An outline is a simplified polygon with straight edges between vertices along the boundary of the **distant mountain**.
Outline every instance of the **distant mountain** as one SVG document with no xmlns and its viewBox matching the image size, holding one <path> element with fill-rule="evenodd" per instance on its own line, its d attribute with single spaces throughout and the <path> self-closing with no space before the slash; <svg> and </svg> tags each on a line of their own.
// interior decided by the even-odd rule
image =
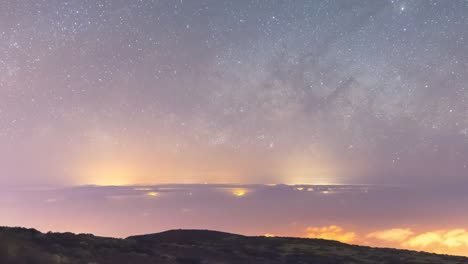
<svg viewBox="0 0 468 264">
<path fill-rule="evenodd" d="M 289 263 L 293 264 L 308 263 L 326 264 L 363 263 L 382 263 L 395 264 L 402 263 L 415 264 L 419 263 L 456 264 L 468 263 L 468 258 L 394 249 L 374 248 L 344 244 L 339 242 L 319 239 L 250 237 L 214 231 L 202 230 L 173 230 L 160 233 L 130 237 L 122 239 L 99 237 L 89 234 L 57 233 L 42 233 L 34 229 L 0 227 L 0 263 L 11 264 L 22 263 L 26 264 L 43 263 L 81 263 L 85 264 L 156 263 L 192 264 L 231 263 L 267 263 L 272 264 Z"/>
</svg>

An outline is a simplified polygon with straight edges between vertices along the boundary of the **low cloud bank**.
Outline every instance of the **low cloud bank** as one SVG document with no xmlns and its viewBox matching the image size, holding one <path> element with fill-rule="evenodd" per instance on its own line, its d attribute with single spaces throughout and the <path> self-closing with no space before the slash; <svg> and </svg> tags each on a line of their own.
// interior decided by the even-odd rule
<svg viewBox="0 0 468 264">
<path fill-rule="evenodd" d="M 311 238 L 317 238 L 335 240 L 347 243 L 366 245 L 380 247 L 390 247 L 431 252 L 445 254 L 462 255 L 468 256 L 468 231 L 462 228 L 416 232 L 408 228 L 395 228 L 380 230 L 365 234 L 359 234 L 359 232 L 347 230 L 341 226 L 331 225 L 332 226 L 314 227 L 308 227 L 306 230 L 306 237 Z"/>
</svg>

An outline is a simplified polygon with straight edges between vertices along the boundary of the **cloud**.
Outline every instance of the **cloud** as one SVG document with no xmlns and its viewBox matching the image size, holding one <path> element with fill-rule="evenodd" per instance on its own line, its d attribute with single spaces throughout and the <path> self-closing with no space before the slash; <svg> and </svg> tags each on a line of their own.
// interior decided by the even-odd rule
<svg viewBox="0 0 468 264">
<path fill-rule="evenodd" d="M 407 241 L 402 244 L 404 246 L 408 246 L 414 248 L 423 248 L 427 247 L 432 244 L 438 244 L 442 243 L 442 240 L 439 234 L 432 232 L 428 232 L 421 234 L 414 237 Z"/>
<path fill-rule="evenodd" d="M 386 247 L 399 248 L 444 254 L 463 255 L 467 255 L 468 249 L 468 230 L 459 228 L 457 229 L 451 229 L 417 232 L 408 228 L 395 228 L 379 230 L 370 233 L 364 234 L 354 231 L 346 230 L 342 227 L 334 225 L 319 227 L 308 227 L 306 230 L 306 237 L 311 238 L 316 238 L 340 241 L 346 243 L 350 243 L 357 244 L 380 247 Z"/>
<path fill-rule="evenodd" d="M 367 235 L 366 237 L 368 238 L 372 238 L 391 242 L 400 242 L 404 241 L 414 233 L 409 229 L 397 228 L 393 228 L 395 229 L 391 229 L 373 232 Z"/>
<path fill-rule="evenodd" d="M 376 246 L 397 247 L 401 248 L 447 254 L 465 255 L 468 250 L 468 231 L 464 229 L 453 229 L 441 230 L 427 231 L 420 233 L 416 233 L 410 229 L 399 228 L 389 229 L 372 232 L 366 235 L 366 239 L 374 239 L 374 241 L 365 241 L 365 244 Z M 360 239 L 358 243 L 362 243 Z"/>
<path fill-rule="evenodd" d="M 310 238 L 318 238 L 322 239 L 335 240 L 347 243 L 350 243 L 355 241 L 357 237 L 356 233 L 352 232 L 348 232 L 343 229 L 342 227 L 334 225 L 329 225 L 331 226 L 317 227 L 308 227 L 307 230 L 307 237 Z"/>
<path fill-rule="evenodd" d="M 423 249 L 427 248 L 431 249 L 432 248 L 437 249 L 444 248 L 448 248 L 452 249 L 465 247 L 468 251 L 468 232 L 464 229 L 454 229 L 450 230 L 444 230 L 428 232 L 418 235 L 410 239 L 402 245 Z"/>
</svg>

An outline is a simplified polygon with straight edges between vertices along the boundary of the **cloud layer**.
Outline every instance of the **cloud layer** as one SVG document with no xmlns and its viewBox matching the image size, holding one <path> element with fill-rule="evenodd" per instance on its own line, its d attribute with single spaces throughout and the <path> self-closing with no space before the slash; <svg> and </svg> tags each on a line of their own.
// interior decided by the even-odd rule
<svg viewBox="0 0 468 264">
<path fill-rule="evenodd" d="M 382 247 L 392 247 L 445 254 L 468 255 L 468 231 L 465 229 L 451 229 L 417 232 L 407 228 L 396 228 L 379 230 L 366 234 L 359 235 L 357 232 L 346 230 L 342 227 L 334 225 L 321 227 L 308 227 L 306 233 L 306 237 L 313 238 L 318 238 L 335 240 L 347 243 L 358 244 Z"/>
<path fill-rule="evenodd" d="M 347 243 L 352 243 L 356 240 L 357 236 L 354 232 L 348 232 L 346 231 L 341 227 L 334 225 L 330 225 L 332 226 L 318 227 L 308 227 L 307 230 L 307 237 L 312 238 L 318 238 L 331 240 L 335 240 Z"/>
</svg>

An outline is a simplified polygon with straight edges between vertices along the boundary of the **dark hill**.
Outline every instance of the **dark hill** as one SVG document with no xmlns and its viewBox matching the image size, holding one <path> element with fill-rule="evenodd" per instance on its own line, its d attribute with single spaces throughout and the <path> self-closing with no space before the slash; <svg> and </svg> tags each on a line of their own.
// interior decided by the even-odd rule
<svg viewBox="0 0 468 264">
<path fill-rule="evenodd" d="M 150 242 L 177 243 L 197 243 L 201 241 L 206 241 L 204 242 L 213 241 L 219 241 L 235 237 L 240 238 L 244 236 L 234 234 L 216 231 L 206 230 L 170 230 L 165 232 L 135 236 L 128 237 L 127 239 Z"/>
<path fill-rule="evenodd" d="M 33 229 L 0 227 L 0 263 L 12 264 L 21 263 L 27 264 L 42 263 L 81 263 L 85 264 L 154 263 L 206 264 L 217 263 L 269 263 L 273 264 L 286 263 L 348 264 L 355 263 L 387 263 L 391 264 L 404 263 L 412 264 L 421 263 L 439 263 L 456 264 L 468 263 L 468 258 L 433 254 L 412 251 L 366 247 L 349 245 L 334 241 L 314 239 L 250 237 L 220 232 L 204 230 L 173 230 L 155 234 L 137 236 L 121 239 L 98 237 L 88 234 L 56 233 L 50 233 L 45 234 Z"/>
</svg>

